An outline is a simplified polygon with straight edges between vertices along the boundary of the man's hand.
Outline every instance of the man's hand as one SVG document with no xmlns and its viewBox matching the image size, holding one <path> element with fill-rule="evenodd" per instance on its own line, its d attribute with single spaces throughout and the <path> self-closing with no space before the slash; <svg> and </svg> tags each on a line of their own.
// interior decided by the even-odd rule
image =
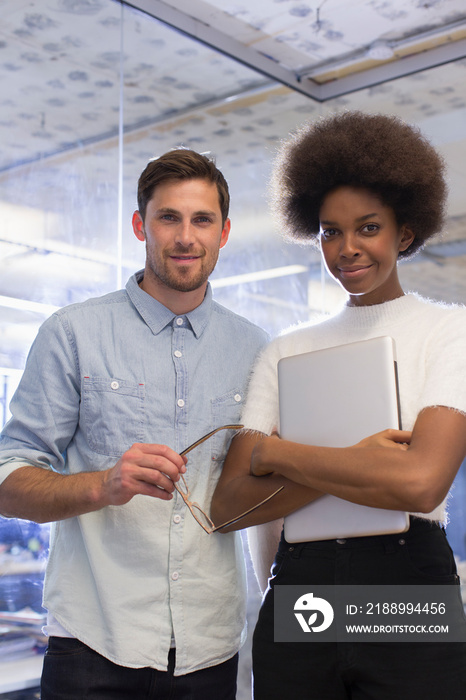
<svg viewBox="0 0 466 700">
<path fill-rule="evenodd" d="M 0 487 L 0 513 L 5 516 L 26 519 L 41 523 L 61 520 L 98 510 L 109 505 L 122 505 L 128 502 L 138 493 L 166 500 L 171 500 L 174 484 L 186 470 L 186 459 L 167 446 L 154 444 L 134 444 L 118 461 L 112 468 L 102 471 L 91 471 L 65 475 L 49 470 L 29 465 L 20 467 L 7 476 Z"/>
<path fill-rule="evenodd" d="M 174 489 L 174 484 L 186 470 L 187 458 L 181 456 L 166 445 L 136 443 L 122 455 L 114 467 L 103 473 L 104 477 L 102 486 L 103 494 L 103 501 L 108 505 L 121 505 L 129 502 L 134 495 L 139 494 L 146 495 L 166 500 L 171 500 Z"/>
</svg>

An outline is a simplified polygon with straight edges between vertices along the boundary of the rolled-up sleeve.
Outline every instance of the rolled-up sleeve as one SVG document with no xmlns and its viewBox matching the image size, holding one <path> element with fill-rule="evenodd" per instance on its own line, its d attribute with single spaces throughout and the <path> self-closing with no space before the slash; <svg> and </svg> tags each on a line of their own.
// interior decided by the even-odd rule
<svg viewBox="0 0 466 700">
<path fill-rule="evenodd" d="M 76 430 L 79 414 L 80 392 L 79 374 L 71 334 L 59 316 L 55 314 L 43 324 L 31 348 L 24 373 L 11 402 L 10 409 L 12 416 L 4 428 L 0 438 L 0 482 L 17 468 L 28 464 L 63 471 L 66 449 Z"/>
</svg>

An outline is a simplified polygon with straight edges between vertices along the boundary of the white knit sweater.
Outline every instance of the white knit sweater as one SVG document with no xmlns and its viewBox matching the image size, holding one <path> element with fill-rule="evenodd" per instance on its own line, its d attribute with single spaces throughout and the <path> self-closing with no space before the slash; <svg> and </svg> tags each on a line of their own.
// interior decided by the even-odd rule
<svg viewBox="0 0 466 700">
<path fill-rule="evenodd" d="M 466 307 L 446 305 L 431 302 L 413 294 L 409 294 L 379 305 L 356 307 L 345 307 L 334 316 L 317 324 L 301 326 L 272 341 L 259 358 L 251 379 L 247 400 L 241 420 L 245 427 L 269 434 L 274 427 L 279 427 L 277 375 L 277 362 L 282 357 L 384 335 L 394 337 L 398 366 L 402 427 L 408 430 L 412 428 L 421 409 L 437 405 L 446 406 L 466 414 Z M 421 517 L 442 522 L 446 522 L 446 500 L 430 514 L 417 514 Z"/>
</svg>

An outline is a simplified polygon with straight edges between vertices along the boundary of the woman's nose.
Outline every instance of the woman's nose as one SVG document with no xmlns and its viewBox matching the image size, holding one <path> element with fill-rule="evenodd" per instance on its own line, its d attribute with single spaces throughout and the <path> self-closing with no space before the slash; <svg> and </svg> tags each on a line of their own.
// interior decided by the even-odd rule
<svg viewBox="0 0 466 700">
<path fill-rule="evenodd" d="M 354 257 L 360 254 L 357 238 L 356 236 L 350 233 L 344 233 L 341 239 L 340 255 L 344 257 Z"/>
</svg>

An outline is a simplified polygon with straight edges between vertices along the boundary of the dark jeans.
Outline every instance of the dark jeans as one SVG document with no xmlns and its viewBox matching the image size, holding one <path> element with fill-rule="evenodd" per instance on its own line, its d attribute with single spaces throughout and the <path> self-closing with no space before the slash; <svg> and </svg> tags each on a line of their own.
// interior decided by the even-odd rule
<svg viewBox="0 0 466 700">
<path fill-rule="evenodd" d="M 371 700 L 466 700 L 466 644 L 449 642 L 437 643 L 325 643 L 321 642 L 301 643 L 274 642 L 273 588 L 275 584 L 315 585 L 319 584 L 332 585 L 412 585 L 459 584 L 454 558 L 443 529 L 426 521 L 412 518 L 410 530 L 404 534 L 357 538 L 336 541 L 290 544 L 282 538 L 272 571 L 274 578 L 262 605 L 253 640 L 254 696 L 255 700 Z M 461 600 L 458 594 L 458 615 L 464 618 Z"/>
<path fill-rule="evenodd" d="M 134 669 L 117 665 L 97 653 L 76 639 L 51 637 L 45 657 L 41 685 L 41 700 L 133 700 L 137 699 L 164 700 L 235 700 L 238 659 L 238 655 L 221 664 L 180 676 L 174 676 L 175 650 L 170 651 L 168 671 L 164 672 L 149 668 Z"/>
</svg>

